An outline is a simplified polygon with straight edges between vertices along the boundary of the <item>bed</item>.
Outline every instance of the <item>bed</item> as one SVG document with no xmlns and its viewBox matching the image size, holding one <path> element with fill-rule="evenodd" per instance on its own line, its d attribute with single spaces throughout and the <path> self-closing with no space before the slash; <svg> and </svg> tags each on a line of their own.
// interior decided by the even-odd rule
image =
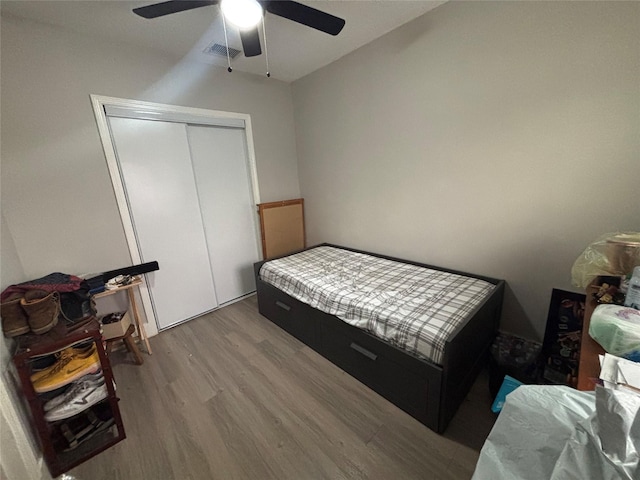
<svg viewBox="0 0 640 480">
<path fill-rule="evenodd" d="M 498 329 L 504 291 L 504 281 L 483 276 L 447 269 L 330 244 L 322 244 L 290 255 L 254 264 L 259 310 L 261 314 L 434 431 L 443 433 L 487 359 L 489 348 Z"/>
</svg>

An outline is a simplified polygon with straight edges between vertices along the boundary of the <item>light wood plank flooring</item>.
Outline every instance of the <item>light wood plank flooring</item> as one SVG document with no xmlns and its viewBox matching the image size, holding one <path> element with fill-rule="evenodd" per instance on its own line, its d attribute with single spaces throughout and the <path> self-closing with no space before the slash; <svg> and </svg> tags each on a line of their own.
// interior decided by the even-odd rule
<svg viewBox="0 0 640 480">
<path fill-rule="evenodd" d="M 122 352 L 114 352 L 112 361 L 127 439 L 68 473 L 79 480 L 262 479 L 467 479 L 471 476 L 481 447 L 495 420 L 491 412 L 486 373 L 482 374 L 444 435 L 437 435 L 261 316 L 254 296 L 162 333 L 151 339 L 153 356 L 144 355 L 145 365 L 137 366 Z"/>
</svg>

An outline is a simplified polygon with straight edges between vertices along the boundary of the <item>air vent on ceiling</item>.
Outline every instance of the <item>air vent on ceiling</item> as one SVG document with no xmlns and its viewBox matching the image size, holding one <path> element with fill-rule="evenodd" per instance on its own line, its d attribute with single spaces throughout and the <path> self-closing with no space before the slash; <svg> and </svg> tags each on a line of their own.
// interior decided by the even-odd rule
<svg viewBox="0 0 640 480">
<path fill-rule="evenodd" d="M 203 51 L 205 54 L 222 57 L 226 59 L 227 57 L 227 47 L 218 43 L 213 42 Z M 228 54 L 231 59 L 233 59 L 241 53 L 241 50 L 232 47 L 228 47 Z"/>
</svg>

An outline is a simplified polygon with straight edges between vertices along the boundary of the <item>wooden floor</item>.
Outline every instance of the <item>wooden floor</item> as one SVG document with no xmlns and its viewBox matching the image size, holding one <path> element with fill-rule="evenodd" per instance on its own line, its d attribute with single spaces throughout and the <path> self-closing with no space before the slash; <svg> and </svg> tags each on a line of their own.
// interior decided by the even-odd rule
<svg viewBox="0 0 640 480">
<path fill-rule="evenodd" d="M 144 355 L 145 365 L 137 366 L 122 352 L 114 352 L 112 360 L 127 439 L 71 471 L 69 477 L 80 480 L 249 479 L 253 480 L 356 479 L 470 479 L 481 447 L 495 420 L 491 412 L 486 373 L 482 374 L 443 437 L 437 435 L 258 314 L 254 296 L 162 333 L 151 339 L 153 356 Z"/>
</svg>

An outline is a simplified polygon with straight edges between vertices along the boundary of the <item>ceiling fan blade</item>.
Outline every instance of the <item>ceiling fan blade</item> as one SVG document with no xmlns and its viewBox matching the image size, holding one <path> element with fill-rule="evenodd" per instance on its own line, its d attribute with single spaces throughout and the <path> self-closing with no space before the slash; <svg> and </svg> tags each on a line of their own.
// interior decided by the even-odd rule
<svg viewBox="0 0 640 480">
<path fill-rule="evenodd" d="M 133 9 L 133 12 L 142 17 L 147 19 L 151 19 L 167 15 L 197 8 L 212 5 L 219 3 L 219 0 L 172 0 L 145 6 Z"/>
<path fill-rule="evenodd" d="M 240 29 L 240 35 L 244 53 L 245 57 L 249 57 L 258 56 L 262 54 L 258 30 L 259 28 L 255 27 L 251 29 Z"/>
<path fill-rule="evenodd" d="M 291 0 L 271 0 L 262 2 L 266 10 L 271 13 L 316 29 L 335 36 L 339 34 L 345 24 L 345 20 L 327 13 Z"/>
</svg>

